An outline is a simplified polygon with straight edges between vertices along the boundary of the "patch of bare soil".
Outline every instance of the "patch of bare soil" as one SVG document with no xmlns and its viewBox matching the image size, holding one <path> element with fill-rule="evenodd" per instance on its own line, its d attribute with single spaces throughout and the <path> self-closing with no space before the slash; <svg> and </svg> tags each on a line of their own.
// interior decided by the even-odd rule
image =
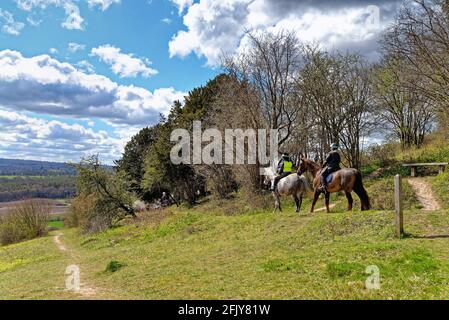
<svg viewBox="0 0 449 320">
<path fill-rule="evenodd" d="M 422 178 L 412 178 L 407 180 L 409 184 L 410 184 L 414 191 L 418 200 L 422 205 L 424 211 L 431 211 L 440 210 L 441 206 L 435 197 L 430 184 Z"/>
<path fill-rule="evenodd" d="M 98 289 L 94 287 L 86 285 L 85 283 L 81 282 L 80 285 L 79 291 L 75 292 L 86 298 L 90 298 L 94 299 L 97 295 Z M 61 237 L 64 235 L 60 232 L 58 232 L 53 238 L 53 239 L 59 250 L 64 252 L 68 252 L 71 256 L 74 259 L 75 255 L 73 251 L 68 249 L 67 248 L 61 240 Z M 77 266 L 81 269 L 79 265 Z"/>
<path fill-rule="evenodd" d="M 322 207 L 322 208 L 315 209 L 315 212 L 319 212 L 326 211 L 327 209 L 326 207 Z M 336 207 L 336 206 L 335 202 L 334 204 L 330 204 L 329 207 L 329 209 L 332 209 Z"/>
<path fill-rule="evenodd" d="M 51 205 L 51 215 L 58 215 L 65 214 L 70 206 L 67 203 L 49 199 L 32 199 L 35 200 L 43 200 L 48 201 Z M 0 215 L 8 213 L 11 210 L 18 205 L 19 205 L 25 200 L 18 200 L 20 201 L 4 202 L 0 203 Z"/>
</svg>

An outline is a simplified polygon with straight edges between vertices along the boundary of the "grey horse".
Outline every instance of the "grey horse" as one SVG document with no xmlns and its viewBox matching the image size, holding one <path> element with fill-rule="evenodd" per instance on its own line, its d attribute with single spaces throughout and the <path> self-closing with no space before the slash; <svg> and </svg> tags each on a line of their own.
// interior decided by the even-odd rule
<svg viewBox="0 0 449 320">
<path fill-rule="evenodd" d="M 278 208 L 281 213 L 282 211 L 281 204 L 280 200 L 281 196 L 291 196 L 295 203 L 296 208 L 296 212 L 299 213 L 301 208 L 303 199 L 305 194 L 313 192 L 310 182 L 306 176 L 300 176 L 296 173 L 292 173 L 292 174 L 279 181 L 276 190 L 272 193 L 275 200 L 275 206 L 274 213 Z M 274 171 L 270 168 L 268 173 L 265 179 L 265 185 L 270 185 L 275 176 Z"/>
</svg>

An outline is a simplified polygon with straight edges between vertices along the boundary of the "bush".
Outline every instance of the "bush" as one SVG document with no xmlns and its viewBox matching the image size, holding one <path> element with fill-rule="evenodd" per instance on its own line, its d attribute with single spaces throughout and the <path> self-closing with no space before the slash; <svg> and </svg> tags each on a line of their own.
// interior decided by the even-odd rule
<svg viewBox="0 0 449 320">
<path fill-rule="evenodd" d="M 117 271 L 126 266 L 127 265 L 117 261 L 110 261 L 107 265 L 105 271 L 111 273 L 113 273 Z"/>
<path fill-rule="evenodd" d="M 40 200 L 28 200 L 18 204 L 0 220 L 0 241 L 2 245 L 12 244 L 46 235 L 48 231 L 47 226 L 48 221 L 51 211 L 51 206 L 48 201 Z"/>
<path fill-rule="evenodd" d="M 386 167 L 392 165 L 394 162 L 394 157 L 397 152 L 398 146 L 394 143 L 391 142 L 380 145 L 376 145 L 378 144 L 373 145 L 368 149 L 368 153 L 365 157 L 363 162 L 366 164 L 373 164 L 379 167 Z"/>
<path fill-rule="evenodd" d="M 432 183 L 432 187 L 434 191 L 438 197 L 443 207 L 444 208 L 449 209 L 449 172 L 444 172 L 446 173 L 442 174 L 432 177 L 430 177 L 430 182 Z"/>
<path fill-rule="evenodd" d="M 394 182 L 393 178 L 383 178 L 385 179 L 378 180 L 367 187 L 367 191 L 370 197 L 371 205 L 374 210 L 394 210 L 395 206 L 394 201 Z M 412 189 L 405 179 L 403 182 L 403 201 L 404 209 L 411 209 L 420 208 L 420 205 Z"/>
<path fill-rule="evenodd" d="M 79 227 L 83 233 L 93 233 L 102 232 L 114 226 L 125 214 L 115 207 L 114 205 L 94 193 L 89 195 L 81 194 L 73 200 L 69 211 L 68 224 L 72 227 Z"/>
<path fill-rule="evenodd" d="M 83 232 L 90 233 L 103 231 L 113 226 L 118 222 L 130 216 L 136 217 L 135 211 L 132 205 L 135 200 L 132 194 L 126 190 L 128 190 L 127 180 L 123 173 L 110 171 L 100 165 L 97 155 L 83 160 L 75 167 L 78 171 L 77 184 L 78 195 L 72 202 L 70 213 L 69 224 L 74 227 L 80 227 Z"/>
<path fill-rule="evenodd" d="M 89 221 L 91 216 L 95 215 L 96 203 L 98 199 L 94 194 L 88 195 L 82 194 L 77 197 L 71 201 L 71 205 L 69 211 L 67 222 L 70 227 L 80 227 L 83 231 L 87 232 L 92 228 Z"/>
</svg>

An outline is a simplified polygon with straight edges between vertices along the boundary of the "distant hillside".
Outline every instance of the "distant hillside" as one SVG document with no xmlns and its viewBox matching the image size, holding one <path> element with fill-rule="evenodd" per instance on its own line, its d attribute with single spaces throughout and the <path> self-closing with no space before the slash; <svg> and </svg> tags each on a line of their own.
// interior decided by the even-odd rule
<svg viewBox="0 0 449 320">
<path fill-rule="evenodd" d="M 75 175 L 77 171 L 72 167 L 67 164 L 63 163 L 49 162 L 28 160 L 0 159 L 0 176 L 58 176 Z"/>
</svg>

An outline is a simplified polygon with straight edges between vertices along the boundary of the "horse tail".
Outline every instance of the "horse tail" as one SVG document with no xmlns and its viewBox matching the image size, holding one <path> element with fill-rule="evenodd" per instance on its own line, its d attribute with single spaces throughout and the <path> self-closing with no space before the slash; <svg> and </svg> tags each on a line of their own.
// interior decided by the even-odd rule
<svg viewBox="0 0 449 320">
<path fill-rule="evenodd" d="M 363 211 L 370 210 L 371 208 L 370 200 L 366 190 L 364 187 L 362 179 L 362 174 L 358 171 L 356 175 L 356 179 L 355 181 L 353 191 L 357 194 L 361 201 L 361 210 Z"/>
<path fill-rule="evenodd" d="M 311 185 L 311 183 L 309 179 L 306 175 L 302 175 L 300 178 L 303 182 L 304 188 L 305 186 L 305 191 L 309 193 L 313 193 L 314 190 L 313 189 Z"/>
</svg>

